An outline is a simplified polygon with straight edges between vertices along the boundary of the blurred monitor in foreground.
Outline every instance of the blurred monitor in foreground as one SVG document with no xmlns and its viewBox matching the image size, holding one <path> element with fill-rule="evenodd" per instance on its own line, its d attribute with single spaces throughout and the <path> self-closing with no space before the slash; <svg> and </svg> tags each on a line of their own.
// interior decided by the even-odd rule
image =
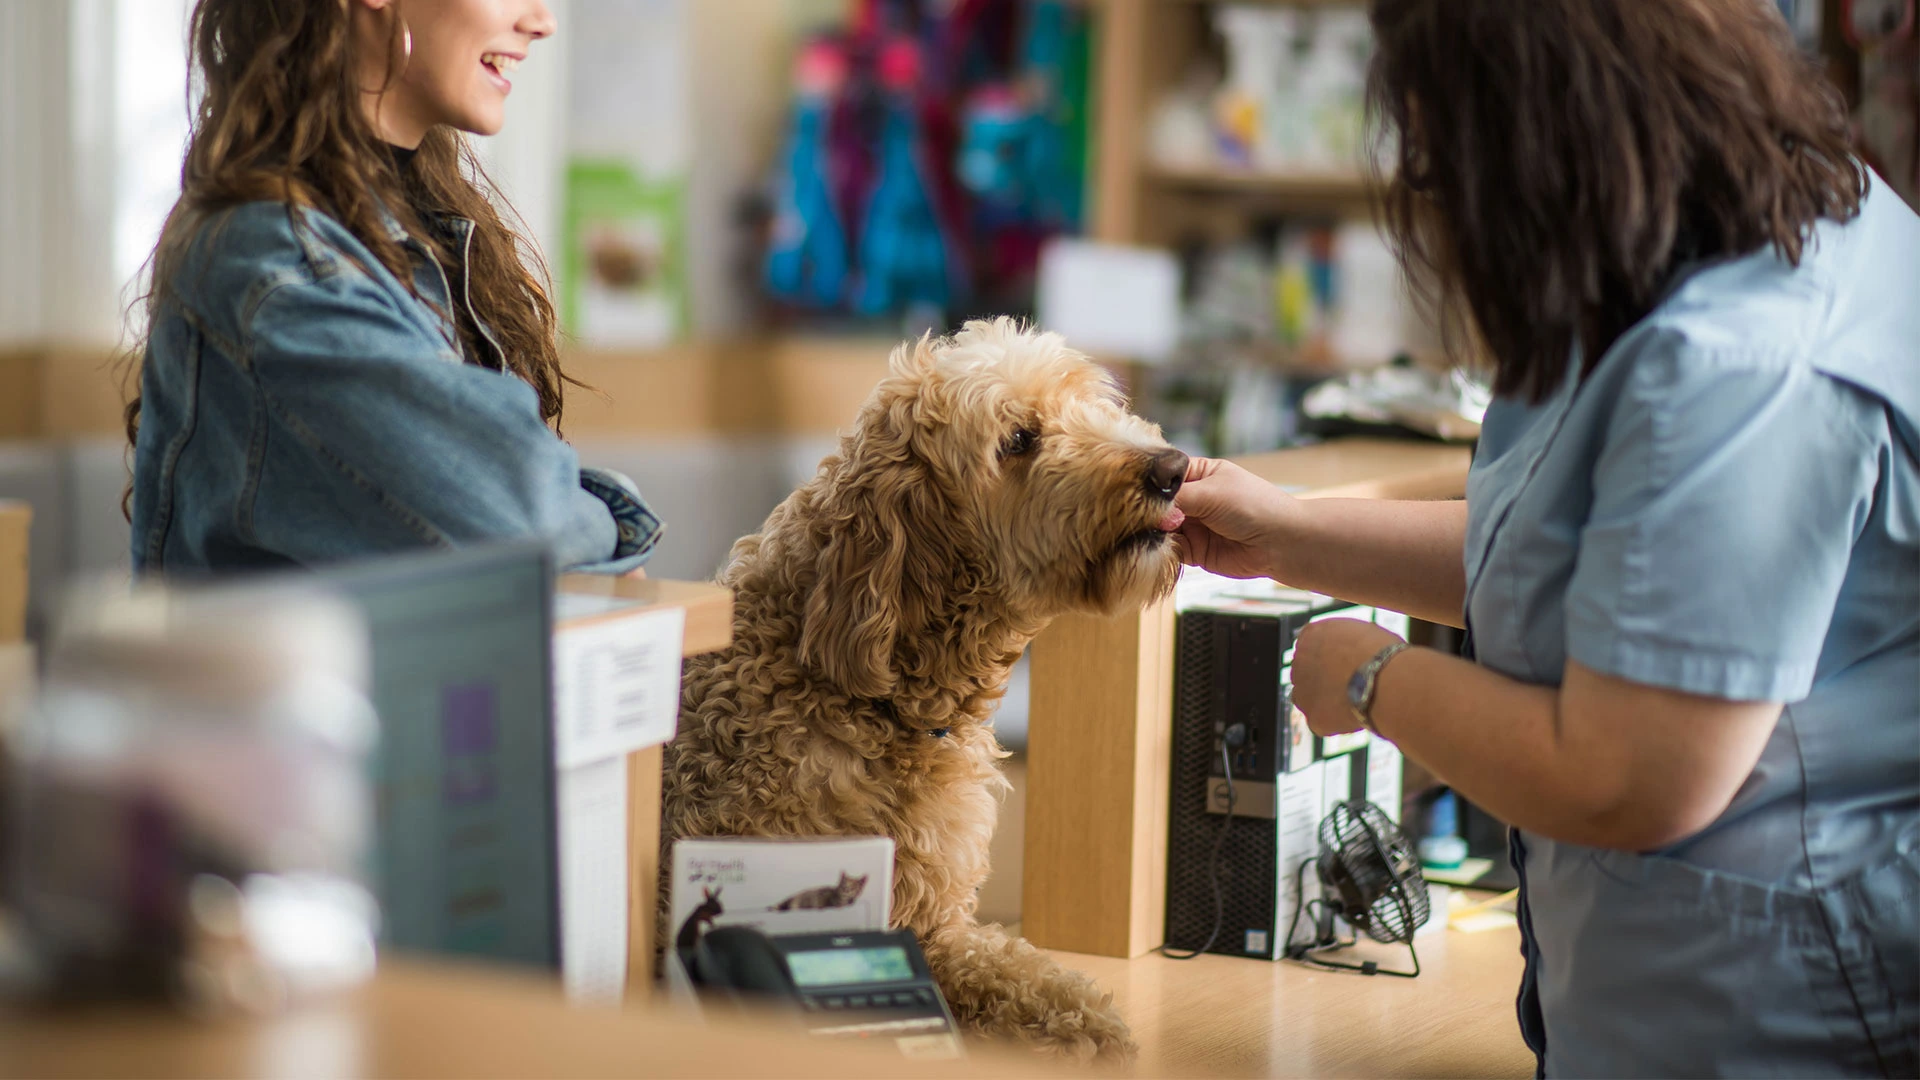
<svg viewBox="0 0 1920 1080">
<path fill-rule="evenodd" d="M 376 821 L 371 871 L 382 912 L 381 942 L 384 948 L 465 955 L 559 968 L 558 863 L 550 672 L 553 572 L 545 547 L 518 544 L 391 559 L 320 571 L 321 583 L 353 600 L 366 616 L 371 664 L 370 695 L 381 725 L 374 766 Z"/>
</svg>

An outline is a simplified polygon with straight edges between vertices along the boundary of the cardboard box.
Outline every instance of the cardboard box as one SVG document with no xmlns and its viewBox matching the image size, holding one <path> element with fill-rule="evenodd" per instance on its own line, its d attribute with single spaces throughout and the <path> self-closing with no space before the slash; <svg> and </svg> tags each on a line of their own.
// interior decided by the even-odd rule
<svg viewBox="0 0 1920 1080">
<path fill-rule="evenodd" d="M 0 645 L 24 640 L 27 605 L 29 536 L 32 517 L 31 507 L 24 502 L 13 500 L 0 500 Z"/>
<path fill-rule="evenodd" d="M 647 997 L 651 988 L 655 900 L 658 887 L 662 745 L 674 736 L 678 712 L 681 658 L 723 648 L 731 641 L 732 603 L 730 591 L 710 584 L 566 574 L 559 579 L 555 604 L 554 676 L 558 814 L 560 835 L 563 981 L 572 1000 L 608 1004 Z"/>
</svg>

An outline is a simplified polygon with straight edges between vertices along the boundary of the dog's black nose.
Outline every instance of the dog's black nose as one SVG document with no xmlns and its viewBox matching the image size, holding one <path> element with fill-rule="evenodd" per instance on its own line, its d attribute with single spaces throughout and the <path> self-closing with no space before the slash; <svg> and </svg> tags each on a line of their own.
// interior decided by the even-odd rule
<svg viewBox="0 0 1920 1080">
<path fill-rule="evenodd" d="M 1173 498 L 1183 483 L 1189 460 L 1185 454 L 1177 450 L 1170 449 L 1155 453 L 1148 461 L 1144 477 L 1144 482 L 1149 494 L 1167 498 Z"/>
</svg>

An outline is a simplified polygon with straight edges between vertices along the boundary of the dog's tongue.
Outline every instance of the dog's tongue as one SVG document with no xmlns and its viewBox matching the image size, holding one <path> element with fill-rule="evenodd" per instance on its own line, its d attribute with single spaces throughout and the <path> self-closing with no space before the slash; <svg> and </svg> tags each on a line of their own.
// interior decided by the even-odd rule
<svg viewBox="0 0 1920 1080">
<path fill-rule="evenodd" d="M 1173 532 L 1179 529 L 1186 518 L 1184 512 L 1177 507 L 1169 509 L 1167 513 L 1159 522 L 1156 527 L 1160 532 Z"/>
</svg>

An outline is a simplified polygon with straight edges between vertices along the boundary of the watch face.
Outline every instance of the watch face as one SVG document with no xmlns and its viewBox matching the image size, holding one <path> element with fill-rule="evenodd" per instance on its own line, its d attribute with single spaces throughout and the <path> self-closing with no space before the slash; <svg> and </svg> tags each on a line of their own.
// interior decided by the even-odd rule
<svg viewBox="0 0 1920 1080">
<path fill-rule="evenodd" d="M 1357 710 L 1364 704 L 1363 700 L 1368 682 L 1364 666 L 1350 677 L 1347 692 L 1350 705 Z"/>
</svg>

